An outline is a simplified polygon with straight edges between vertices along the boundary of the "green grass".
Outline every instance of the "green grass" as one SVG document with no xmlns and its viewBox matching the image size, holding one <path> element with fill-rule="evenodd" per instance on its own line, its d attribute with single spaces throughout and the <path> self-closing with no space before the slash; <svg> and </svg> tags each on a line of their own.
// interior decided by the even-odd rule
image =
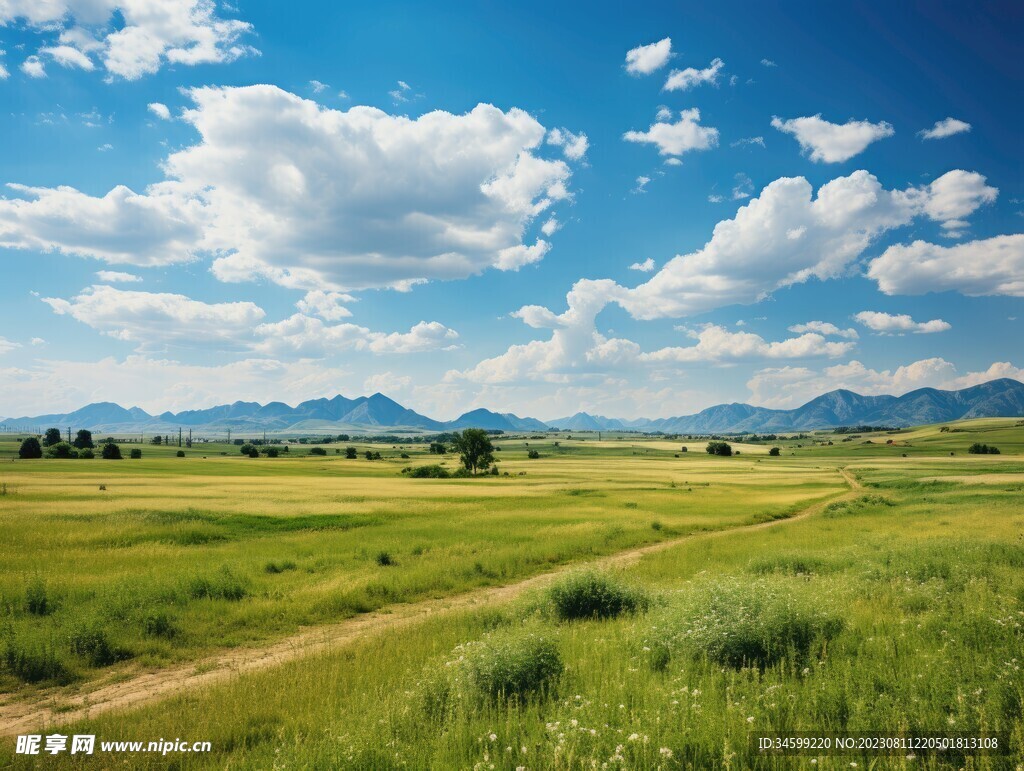
<svg viewBox="0 0 1024 771">
<path fill-rule="evenodd" d="M 427 594 L 467 588 L 502 554 L 509 571 L 482 580 L 501 583 L 561 561 L 684 533 L 698 534 L 615 573 L 565 579 L 556 589 L 571 599 L 567 607 L 599 607 L 599 612 L 553 613 L 549 593 L 425 620 L 140 709 L 104 714 L 61 730 L 110 738 L 178 737 L 213 742 L 214 754 L 175 757 L 178 768 L 329 768 L 652 768 L 1018 768 L 1024 761 L 1024 523 L 1019 481 L 1024 465 L 1013 453 L 949 460 L 943 448 L 912 458 L 844 456 L 826 445 L 805 458 L 710 458 L 690 452 L 678 460 L 655 441 L 645 457 L 635 446 L 608 457 L 603 450 L 507 464 L 528 476 L 493 480 L 419 480 L 364 476 L 356 465 L 312 485 L 304 467 L 290 481 L 277 475 L 242 479 L 269 508 L 313 494 L 304 517 L 360 513 L 381 522 L 347 529 L 261 531 L 240 536 L 233 515 L 273 516 L 230 503 L 237 478 L 228 473 L 192 481 L 211 498 L 224 540 L 186 546 L 150 540 L 128 547 L 102 547 L 105 560 L 118 565 L 138 548 L 167 571 L 180 554 L 211 555 L 197 575 L 243 586 L 243 597 L 168 601 L 166 617 L 147 638 L 186 658 L 219 640 L 199 610 L 208 605 L 225 624 L 244 617 L 269 637 L 290 627 L 268 623 L 306 600 L 322 602 L 326 587 L 359 579 L 365 569 L 380 586 L 432 554 L 443 554 Z M 0 499 L 5 523 L 17 522 L 3 559 L 19 560 L 17 592 L 6 590 L 9 626 L 37 632 L 36 661 L 45 669 L 48 649 L 63 657 L 60 616 L 68 611 L 67 592 L 41 558 L 70 547 L 90 570 L 103 629 L 117 630 L 117 603 L 106 593 L 95 542 L 119 530 L 178 527 L 109 510 L 78 526 L 72 512 L 37 530 L 24 521 L 30 512 Z M 1011 740 L 1010 756 L 875 757 L 859 754 L 818 760 L 759 757 L 749 742 L 753 732 L 857 732 L 999 733 Z M 707 532 L 775 516 L 837 491 L 837 465 L 847 465 L 865 489 L 798 522 L 734 533 Z M 292 539 L 303 548 L 363 549 L 358 570 L 341 559 L 325 575 L 306 571 L 308 557 L 270 554 Z M 132 496 L 150 498 L 145 509 L 184 510 L 148 473 L 135 478 Z M 47 475 L 17 479 L 19 493 L 42 495 Z M 521 554 L 558 548 L 556 561 L 514 562 Z M 132 766 L 163 768 L 168 761 L 135 755 Z M 628 591 L 642 591 L 643 601 L 619 612 Z M 27 612 L 29 586 L 45 614 Z M 465 579 L 445 586 L 443 576 L 461 568 Z M 77 482 L 64 478 L 55 489 L 72 494 Z M 393 565 L 376 564 L 381 550 L 393 557 Z M 76 675 L 91 672 L 76 653 Z M 266 589 L 280 581 L 280 598 Z"/>
</svg>

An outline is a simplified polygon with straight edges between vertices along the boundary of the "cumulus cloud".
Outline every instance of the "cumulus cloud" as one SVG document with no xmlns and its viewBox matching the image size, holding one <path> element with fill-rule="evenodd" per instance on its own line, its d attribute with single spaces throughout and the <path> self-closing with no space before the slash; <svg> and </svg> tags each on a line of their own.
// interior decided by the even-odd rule
<svg viewBox="0 0 1024 771">
<path fill-rule="evenodd" d="M 969 123 L 950 117 L 936 122 L 932 128 L 919 131 L 918 135 L 925 139 L 939 139 L 971 131 L 972 127 Z"/>
<path fill-rule="evenodd" d="M 663 88 L 667 91 L 685 91 L 702 84 L 717 85 L 718 76 L 724 67 L 724 62 L 719 58 L 715 58 L 707 68 L 699 69 L 691 67 L 681 70 L 673 70 L 668 77 Z"/>
<path fill-rule="evenodd" d="M 625 133 L 623 139 L 629 142 L 654 144 L 661 155 L 679 156 L 687 152 L 705 150 L 717 146 L 719 134 L 718 129 L 700 125 L 700 111 L 696 108 L 680 111 L 680 119 L 675 123 L 665 120 L 658 120 L 645 132 L 632 130 Z"/>
<path fill-rule="evenodd" d="M 861 311 L 853 317 L 861 324 L 879 334 L 889 335 L 910 332 L 917 334 L 925 334 L 946 331 L 951 329 L 951 324 L 941 319 L 936 319 L 925 322 L 915 322 L 908 314 L 890 314 L 885 312 L 871 311 Z"/>
<path fill-rule="evenodd" d="M 583 158 L 589 147 L 589 141 L 585 133 L 574 133 L 562 128 L 556 128 L 549 131 L 546 140 L 548 144 L 561 147 L 566 158 L 577 161 Z"/>
<path fill-rule="evenodd" d="M 21 347 L 21 344 L 11 341 L 4 337 L 0 336 L 0 356 Z"/>
<path fill-rule="evenodd" d="M 633 75 L 648 75 L 664 66 L 671 56 L 671 38 L 667 37 L 653 44 L 639 46 L 628 51 L 626 55 L 625 63 L 626 71 Z"/>
<path fill-rule="evenodd" d="M 789 331 L 800 334 L 809 333 L 817 333 L 826 336 L 835 336 L 855 340 L 859 338 L 857 331 L 853 328 L 849 328 L 844 330 L 832 323 L 818 320 L 814 320 L 801 324 L 793 325 L 788 327 Z"/>
<path fill-rule="evenodd" d="M 973 241 L 950 247 L 946 247 L 918 240 L 908 245 L 894 245 L 869 263 L 867 276 L 877 282 L 880 290 L 886 294 L 918 295 L 930 292 L 956 291 L 969 296 L 1003 295 L 1024 297 L 1024 234 L 1014 234 Z"/>
<path fill-rule="evenodd" d="M 372 331 L 365 327 L 350 323 L 328 325 L 320 319 L 298 314 L 281 321 L 257 325 L 253 332 L 261 340 L 254 345 L 255 350 L 275 356 L 294 356 L 306 358 L 320 358 L 349 350 L 366 351 L 378 354 L 405 354 L 450 349 L 456 345 L 458 333 L 437 322 L 419 322 L 407 332 L 384 333 Z"/>
<path fill-rule="evenodd" d="M 329 321 L 337 321 L 352 316 L 352 312 L 342 303 L 356 302 L 356 298 L 345 293 L 321 290 L 311 290 L 300 300 L 296 303 L 296 307 L 304 314 L 317 316 Z"/>
<path fill-rule="evenodd" d="M 147 109 L 158 118 L 162 120 L 170 120 L 171 116 L 169 108 L 164 104 L 158 102 L 154 102 L 147 105 Z"/>
<path fill-rule="evenodd" d="M 744 361 L 822 357 L 836 358 L 849 352 L 855 344 L 850 342 L 827 341 L 823 335 L 816 332 L 809 332 L 780 341 L 769 342 L 757 334 L 746 332 L 733 332 L 721 326 L 710 324 L 688 333 L 698 343 L 684 347 L 668 347 L 638 356 L 641 361 L 656 363 L 674 363 Z"/>
<path fill-rule="evenodd" d="M 125 272 L 102 270 L 95 274 L 100 281 L 106 283 L 133 283 L 140 282 L 144 279 L 134 274 Z"/>
<path fill-rule="evenodd" d="M 39 79 L 47 77 L 44 64 L 38 56 L 32 55 L 27 58 L 20 66 L 21 71 L 28 76 L 35 79 Z"/>
<path fill-rule="evenodd" d="M 641 272 L 650 272 L 654 270 L 656 266 L 653 258 L 648 258 L 641 262 L 635 262 L 629 266 L 629 269 Z"/>
<path fill-rule="evenodd" d="M 821 394 L 836 389 L 848 389 L 864 395 L 900 395 L 919 388 L 929 387 L 952 390 L 966 387 L 1002 377 L 1024 380 L 1024 371 L 1007 362 L 993 363 L 987 370 L 959 375 L 954 364 L 940 357 L 916 361 L 890 370 L 874 370 L 855 360 L 828 367 L 818 371 L 803 367 L 788 366 L 758 370 L 747 383 L 753 403 L 760 406 L 783 409 L 796 407 Z"/>
<path fill-rule="evenodd" d="M 844 124 L 836 124 L 822 119 L 820 115 L 783 120 L 774 116 L 770 124 L 780 131 L 793 135 L 799 143 L 804 153 L 808 154 L 812 161 L 831 163 L 844 162 L 864 151 L 870 144 L 880 139 L 892 136 L 895 132 L 892 126 L 885 122 L 875 123 L 851 120 Z"/>
<path fill-rule="evenodd" d="M 564 160 L 543 159 L 538 153 L 547 132 L 532 116 L 516 108 L 504 111 L 483 103 L 462 116 L 436 110 L 414 120 L 365 106 L 343 111 L 327 109 L 270 85 L 239 88 L 201 88 L 189 92 L 196 105 L 182 116 L 199 131 L 201 141 L 169 156 L 162 166 L 168 178 L 139 194 L 121 186 L 99 199 L 68 188 L 12 188 L 24 198 L 0 201 L 0 246 L 50 249 L 127 264 L 147 265 L 186 261 L 200 253 L 217 255 L 212 272 L 223 281 L 265 279 L 293 288 L 341 291 L 374 287 L 406 288 L 424 280 L 463 278 L 491 267 L 511 271 L 542 258 L 550 246 L 545 240 L 527 241 L 527 226 L 559 202 L 569 199 L 570 168 Z"/>
<path fill-rule="evenodd" d="M 123 290 L 108 286 L 98 285 L 86 289 L 72 299 L 42 298 L 57 314 L 69 316 L 115 339 L 139 344 L 141 350 L 168 345 L 214 347 L 225 349 L 240 349 L 246 346 L 242 341 L 265 315 L 261 308 L 250 302 L 204 303 L 179 294 Z"/>
<path fill-rule="evenodd" d="M 19 24 L 54 44 L 43 44 L 38 51 L 63 66 L 91 70 L 95 67 L 93 57 L 99 60 L 111 76 L 132 80 L 157 72 L 165 64 L 191 65 L 232 61 L 255 50 L 238 40 L 252 29 L 250 23 L 218 17 L 216 4 L 205 0 L 49 0 L 8 0 L 0 5 L 0 26 Z M 32 77 L 44 77 L 45 71 L 38 55 L 31 55 L 21 68 Z"/>
</svg>

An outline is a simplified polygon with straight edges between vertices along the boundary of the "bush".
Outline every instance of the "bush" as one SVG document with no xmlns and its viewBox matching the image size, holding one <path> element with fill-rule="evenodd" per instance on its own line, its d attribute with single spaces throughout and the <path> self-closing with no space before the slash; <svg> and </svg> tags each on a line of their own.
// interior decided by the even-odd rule
<svg viewBox="0 0 1024 771">
<path fill-rule="evenodd" d="M 394 559 L 390 553 L 386 551 L 381 551 L 376 555 L 375 560 L 379 566 L 392 566 L 396 564 Z"/>
<path fill-rule="evenodd" d="M 24 459 L 37 459 L 42 458 L 42 448 L 37 437 L 27 437 L 21 444 L 19 450 L 19 458 Z"/>
<path fill-rule="evenodd" d="M 178 450 L 176 453 L 176 457 L 180 458 L 184 458 L 186 453 L 182 450 Z"/>
<path fill-rule="evenodd" d="M 297 566 L 294 561 L 287 560 L 279 563 L 273 562 L 268 562 L 264 569 L 267 574 L 279 574 L 286 571 L 295 570 Z"/>
<path fill-rule="evenodd" d="M 310 455 L 323 456 L 327 454 L 325 448 L 319 447 L 311 447 L 309 453 Z"/>
<path fill-rule="evenodd" d="M 142 459 L 142 450 L 138 448 L 132 448 L 130 451 L 130 459 Z"/>
<path fill-rule="evenodd" d="M 122 455 L 118 444 L 111 442 L 106 442 L 101 451 L 101 457 L 104 459 L 122 459 Z"/>
<path fill-rule="evenodd" d="M 781 452 L 780 447 L 772 447 L 769 451 L 769 456 L 776 457 L 780 456 Z"/>
<path fill-rule="evenodd" d="M 569 575 L 552 586 L 547 592 L 547 596 L 559 620 L 596 619 L 614 618 L 624 614 L 647 610 L 650 604 L 648 596 L 643 591 L 627 585 L 608 575 L 594 572 L 581 572 Z"/>
<path fill-rule="evenodd" d="M 203 577 L 196 577 L 191 580 L 188 586 L 188 595 L 194 599 L 222 599 L 230 601 L 239 601 L 249 593 L 243 583 L 225 566 L 213 578 Z"/>
<path fill-rule="evenodd" d="M 45 584 L 42 579 L 37 578 L 26 587 L 25 598 L 25 610 L 32 615 L 43 616 L 47 615 L 54 610 L 54 606 L 52 602 L 49 598 Z"/>
<path fill-rule="evenodd" d="M 528 451 L 528 459 L 540 459 L 540 453 L 536 450 L 532 449 Z"/>
<path fill-rule="evenodd" d="M 49 645 L 28 646 L 9 638 L 5 644 L 3 654 L 3 666 L 10 674 L 26 683 L 38 683 L 44 681 L 66 682 L 70 680 L 70 674 L 64 664 L 57 656 L 53 647 Z"/>
<path fill-rule="evenodd" d="M 997 447 L 979 443 L 973 443 L 968 449 L 968 454 L 1001 454 Z"/>
<path fill-rule="evenodd" d="M 843 620 L 822 607 L 822 596 L 797 593 L 796 579 L 759 579 L 752 581 L 733 578 L 707 584 L 696 589 L 685 607 L 669 612 L 654 631 L 647 646 L 656 652 L 655 663 L 683 648 L 696 658 L 705 657 L 714 663 L 736 668 L 751 667 L 766 668 L 788 657 L 799 663 L 805 662 L 816 644 L 832 639 L 843 629 Z"/>
<path fill-rule="evenodd" d="M 240 454 L 246 456 L 250 456 L 250 454 L 253 449 L 253 445 L 250 443 L 245 443 L 240 446 Z"/>
<path fill-rule="evenodd" d="M 71 445 L 65 442 L 59 442 L 47 447 L 46 454 L 47 458 L 62 459 L 70 459 L 78 457 L 78 451 Z"/>
<path fill-rule="evenodd" d="M 728 443 L 719 441 L 712 441 L 707 444 L 706 449 L 707 454 L 726 457 L 733 455 L 733 451 L 731 447 Z"/>
<path fill-rule="evenodd" d="M 345 451 L 345 457 L 348 459 L 357 459 L 357 449 L 354 447 L 347 447 Z"/>
<path fill-rule="evenodd" d="M 248 458 L 258 458 L 260 453 L 256 447 L 252 447 L 248 453 Z"/>
<path fill-rule="evenodd" d="M 170 639 L 176 636 L 178 631 L 171 616 L 165 611 L 161 610 L 154 610 L 146 613 L 142 619 L 142 628 L 145 635 L 152 637 L 161 637 L 165 639 Z"/>
<path fill-rule="evenodd" d="M 130 658 L 129 652 L 116 647 L 112 644 L 103 630 L 96 625 L 80 627 L 72 632 L 70 639 L 70 648 L 72 653 L 84 657 L 92 667 L 104 667 L 112 664 L 119 660 Z"/>
<path fill-rule="evenodd" d="M 410 477 L 417 478 L 449 478 L 451 475 L 449 471 L 442 466 L 437 464 L 414 467 L 409 474 Z"/>
<path fill-rule="evenodd" d="M 85 448 L 79 452 L 78 457 L 81 459 L 95 459 L 95 454 L 93 450 L 88 448 Z"/>
</svg>

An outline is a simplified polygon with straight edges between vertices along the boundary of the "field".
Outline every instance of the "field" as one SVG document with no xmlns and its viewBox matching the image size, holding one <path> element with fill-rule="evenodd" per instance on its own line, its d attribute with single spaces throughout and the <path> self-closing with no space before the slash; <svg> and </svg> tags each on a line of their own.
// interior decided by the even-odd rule
<svg viewBox="0 0 1024 771">
<path fill-rule="evenodd" d="M 1024 425 L 1004 418 L 859 436 L 820 433 L 765 442 L 733 443 L 740 456 L 708 457 L 701 441 L 585 434 L 498 439 L 500 475 L 469 479 L 411 479 L 401 469 L 439 461 L 422 444 L 375 446 L 382 460 L 351 459 L 295 445 L 285 457 L 249 459 L 229 444 L 189 449 L 143 446 L 142 460 L 17 460 L 14 438 L 0 440 L 0 597 L 3 603 L 0 720 L 22 732 L 94 733 L 102 739 L 211 741 L 211 754 L 109 756 L 105 761 L 138 767 L 329 768 L 779 768 L 800 767 L 1017 768 L 1024 762 Z M 758 753 L 751 736 L 795 731 L 1000 736 L 1006 751 L 785 756 Z M 603 611 L 570 621 L 560 599 L 568 596 Z M 62 755 L 45 763 L 101 767 L 102 759 Z M 29 767 L 5 735 L 0 762 Z M 967 455 L 973 441 L 1000 446 L 1001 455 Z M 160 684 L 157 700 L 139 683 Z"/>
</svg>

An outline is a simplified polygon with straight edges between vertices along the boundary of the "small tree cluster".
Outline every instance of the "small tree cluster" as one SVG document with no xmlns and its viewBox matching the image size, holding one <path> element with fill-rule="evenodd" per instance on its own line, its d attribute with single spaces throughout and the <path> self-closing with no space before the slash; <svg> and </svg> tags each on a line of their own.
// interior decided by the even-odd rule
<svg viewBox="0 0 1024 771">
<path fill-rule="evenodd" d="M 973 443 L 968 449 L 968 454 L 1001 454 L 1000 451 L 997 447 L 979 443 Z"/>
<path fill-rule="evenodd" d="M 728 443 L 720 441 L 712 441 L 707 444 L 706 448 L 706 452 L 711 455 L 727 457 L 733 455 L 733 451 L 731 447 Z"/>
</svg>

